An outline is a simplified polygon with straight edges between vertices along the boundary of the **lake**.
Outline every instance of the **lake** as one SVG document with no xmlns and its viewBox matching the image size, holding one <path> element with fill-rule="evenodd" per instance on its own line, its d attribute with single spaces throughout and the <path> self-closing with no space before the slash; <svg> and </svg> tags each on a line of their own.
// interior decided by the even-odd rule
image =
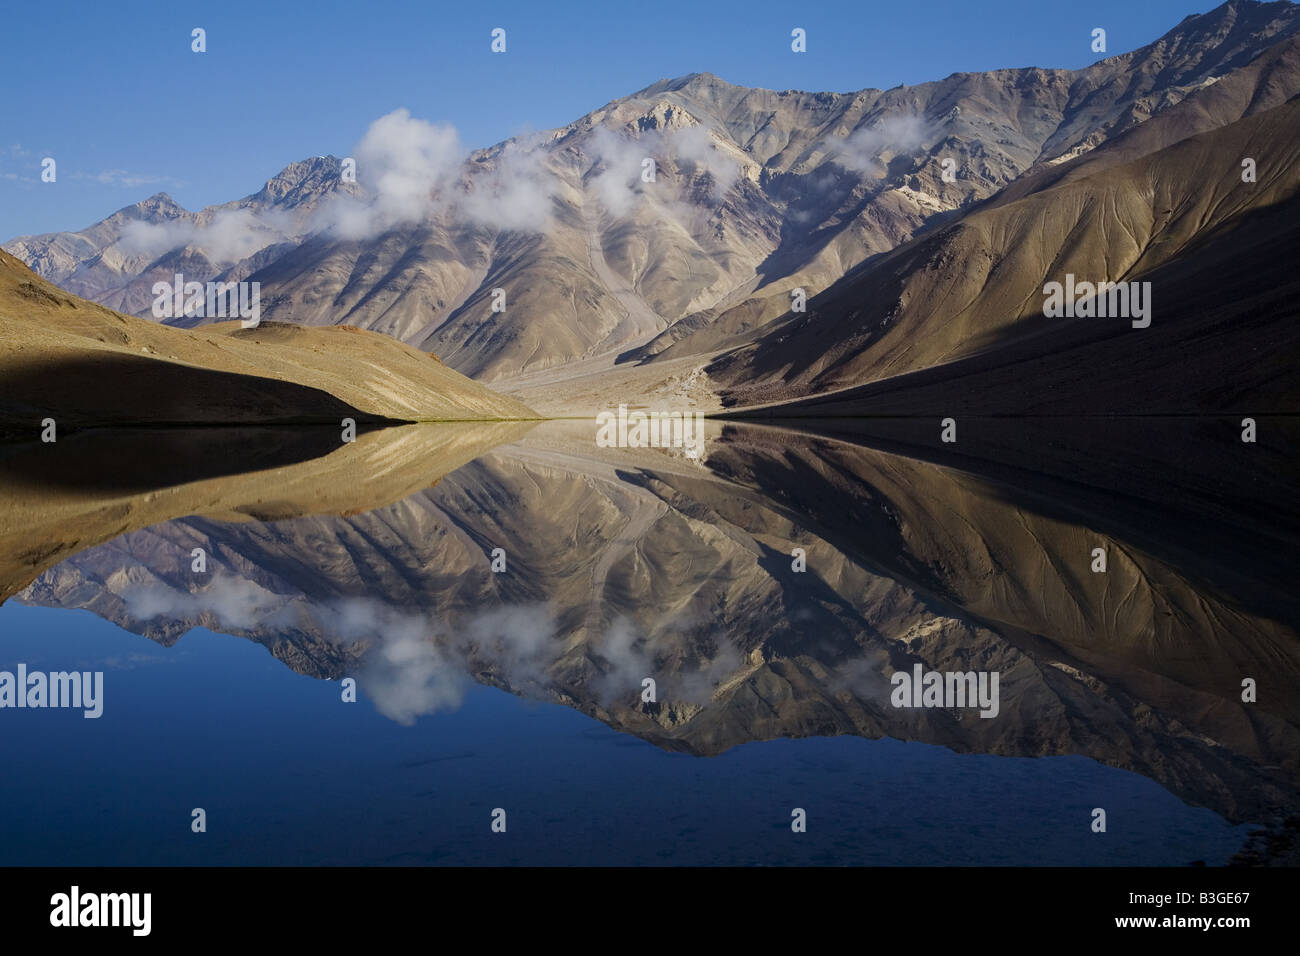
<svg viewBox="0 0 1300 956">
<path fill-rule="evenodd" d="M 74 707 L 0 707 L 0 865 L 1174 865 L 1227 863 L 1256 827 L 1294 809 L 1297 778 L 1296 616 L 1278 548 L 1292 541 L 1289 504 L 1263 518 L 1247 502 L 1279 494 L 1286 476 L 1244 483 L 1221 465 L 1232 445 L 1155 439 L 1135 424 L 1104 433 L 1111 455 L 1089 454 L 1097 429 L 1086 423 L 1025 446 L 1000 422 L 971 423 L 963 457 L 943 448 L 931 423 L 707 424 L 702 450 L 601 447 L 590 421 L 407 426 L 368 432 L 349 445 L 308 429 L 95 432 L 7 451 L 0 463 L 6 505 L 0 519 L 0 671 L 103 673 L 102 715 L 90 720 Z M 1186 468 L 1135 470 L 1125 455 L 1179 455 Z M 976 707 L 975 686 L 996 694 L 996 707 Z"/>
</svg>

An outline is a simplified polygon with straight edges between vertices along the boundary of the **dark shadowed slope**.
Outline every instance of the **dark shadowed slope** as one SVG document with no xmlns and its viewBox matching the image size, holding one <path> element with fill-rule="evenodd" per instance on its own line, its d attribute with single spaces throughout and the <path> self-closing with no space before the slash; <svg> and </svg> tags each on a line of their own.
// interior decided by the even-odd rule
<svg viewBox="0 0 1300 956">
<path fill-rule="evenodd" d="M 312 421 L 338 423 L 343 416 L 374 420 L 492 419 L 536 417 L 527 407 L 459 375 L 433 357 L 381 335 L 345 327 L 314 329 L 273 322 L 245 330 L 236 320 L 190 332 L 123 315 L 66 293 L 38 277 L 14 257 L 0 251 L 0 435 L 36 438 L 44 418 L 53 417 L 59 426 L 174 424 L 256 424 Z"/>
<path fill-rule="evenodd" d="M 727 384 L 726 401 L 737 406 L 830 392 L 768 414 L 942 414 L 1259 413 L 1300 411 L 1300 325 L 1296 318 L 1300 279 L 1292 266 L 1300 246 L 1300 101 L 1295 100 L 1132 161 L 975 213 L 900 249 L 863 275 L 846 279 L 811 305 L 808 313 L 720 359 L 709 371 Z M 1078 281 L 1151 281 L 1150 327 L 1136 329 L 1128 318 L 1044 318 L 1044 284 L 1072 276 Z M 1242 182 L 1244 158 L 1257 162 L 1257 182 Z"/>
</svg>

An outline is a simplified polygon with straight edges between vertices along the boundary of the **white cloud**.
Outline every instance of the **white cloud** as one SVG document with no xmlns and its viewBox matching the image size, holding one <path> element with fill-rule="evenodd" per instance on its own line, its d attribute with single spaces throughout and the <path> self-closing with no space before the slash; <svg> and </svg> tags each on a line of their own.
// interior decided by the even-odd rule
<svg viewBox="0 0 1300 956">
<path fill-rule="evenodd" d="M 513 685 L 546 684 L 546 667 L 562 649 L 562 643 L 554 640 L 554 621 L 543 606 L 506 606 L 472 616 L 462 624 L 456 639 L 442 632 L 423 614 L 408 612 L 366 599 L 347 599 L 316 609 L 315 614 L 329 639 L 341 642 L 366 642 L 357 678 L 363 690 L 379 712 L 404 725 L 412 724 L 417 717 L 459 707 L 471 683 L 472 658 L 477 657 Z"/>
<path fill-rule="evenodd" d="M 218 210 L 206 222 L 184 219 L 153 223 L 137 220 L 126 223 L 121 230 L 119 245 L 123 252 L 154 258 L 172 250 L 186 247 L 202 250 L 212 262 L 221 265 L 233 264 L 288 236 L 291 227 L 288 216 L 271 209 L 257 211 L 247 208 Z"/>
<path fill-rule="evenodd" d="M 198 229 L 190 244 L 206 252 L 214 262 L 233 263 L 243 259 L 273 243 L 282 240 L 290 229 L 288 217 L 273 210 L 254 211 L 246 208 L 219 211 L 209 223 Z"/>
<path fill-rule="evenodd" d="M 287 599 L 243 578 L 216 576 L 206 588 L 193 592 L 184 592 L 160 585 L 135 587 L 122 590 L 121 598 L 129 614 L 136 620 L 146 621 L 161 617 L 185 618 L 208 614 L 220 627 L 238 630 L 251 629 L 265 622 L 266 617 L 283 609 Z"/>
<path fill-rule="evenodd" d="M 607 704 L 620 700 L 630 701 L 641 688 L 643 678 L 655 676 L 653 659 L 632 623 L 624 617 L 617 618 L 604 634 L 600 643 L 592 648 L 606 666 L 603 673 L 593 681 L 593 687 L 602 703 Z"/>
<path fill-rule="evenodd" d="M 695 667 L 680 666 L 669 672 L 656 666 L 656 640 L 641 638 L 630 619 L 619 617 L 604 633 L 599 643 L 593 645 L 592 652 L 604 663 L 604 670 L 591 684 L 601 704 L 634 704 L 639 698 L 645 677 L 655 678 L 657 695 L 659 701 L 675 701 L 703 705 L 710 700 L 718 684 L 744 667 L 744 658 L 739 649 L 724 640 L 715 641 L 715 651 Z"/>
<path fill-rule="evenodd" d="M 843 140 L 832 141 L 830 155 L 842 166 L 857 171 L 878 173 L 883 172 L 882 154 L 888 153 L 894 156 L 911 153 L 920 149 L 932 134 L 932 127 L 923 117 L 912 114 L 898 114 L 884 117 L 871 126 L 858 128 Z"/>
<path fill-rule="evenodd" d="M 715 199 L 721 199 L 737 180 L 740 172 L 739 166 L 728 158 L 717 148 L 710 130 L 702 125 L 675 131 L 666 138 L 667 152 L 680 163 L 684 161 L 708 172 L 713 182 L 712 192 Z"/>
<path fill-rule="evenodd" d="M 654 188 L 642 181 L 643 163 L 646 158 L 654 158 L 658 170 L 660 161 L 669 160 L 685 175 L 709 174 L 713 199 L 720 200 L 739 178 L 739 167 L 719 150 L 709 129 L 703 125 L 665 132 L 649 131 L 630 138 L 605 127 L 596 127 L 591 134 L 587 149 L 599 170 L 588 182 L 603 207 L 616 218 L 627 215 L 644 196 L 655 195 L 666 203 L 682 198 L 673 194 L 657 172 Z"/>
<path fill-rule="evenodd" d="M 402 107 L 374 121 L 354 148 L 358 190 L 335 194 L 320 205 L 308 222 L 297 226 L 272 211 L 220 210 L 209 221 L 131 222 L 122 229 L 122 251 L 154 257 L 183 246 L 201 249 L 216 263 L 228 266 L 275 242 L 319 231 L 347 240 L 365 241 L 392 229 L 429 221 L 443 215 L 499 230 L 542 231 L 552 222 L 555 199 L 564 188 L 539 135 L 509 142 L 487 161 L 471 164 L 454 127 L 418 119 Z M 718 149 L 709 130 L 701 126 L 666 132 L 649 131 L 630 138 L 605 127 L 596 127 L 584 145 L 595 170 L 588 183 L 601 205 L 616 218 L 629 214 L 649 185 L 642 182 L 643 159 L 672 160 L 685 175 L 709 175 L 715 200 L 720 198 L 737 182 L 739 166 Z M 98 174 L 104 183 L 124 184 L 131 176 L 120 169 Z M 680 200 L 662 180 L 653 195 L 665 205 Z"/>
<path fill-rule="evenodd" d="M 537 231 L 544 229 L 551 219 L 554 199 L 559 183 L 555 176 L 545 165 L 545 154 L 533 143 L 512 143 L 505 147 L 491 168 L 471 177 L 469 190 L 458 198 L 456 206 L 460 213 L 475 223 L 504 230 Z"/>
<path fill-rule="evenodd" d="M 390 620 L 380 639 L 367 650 L 362 662 L 358 681 L 378 712 L 403 725 L 413 725 L 417 717 L 459 707 L 463 700 L 469 681 L 462 667 L 432 640 L 426 623 L 412 616 L 403 621 Z"/>
<path fill-rule="evenodd" d="M 430 217 L 446 199 L 442 193 L 452 185 L 462 166 L 465 154 L 456 131 L 453 126 L 434 124 L 412 117 L 406 108 L 393 111 L 373 122 L 354 150 L 357 167 L 357 181 L 364 189 L 365 197 L 340 196 L 322 208 L 316 225 L 346 239 L 365 239 L 399 226 L 420 222 Z"/>
<path fill-rule="evenodd" d="M 551 673 L 570 646 L 558 630 L 555 614 L 546 605 L 509 605 L 465 616 L 453 631 L 436 623 L 427 613 L 396 608 L 371 599 L 351 598 L 319 603 L 295 596 L 277 594 L 243 578 L 216 575 L 205 588 L 190 593 L 157 583 L 125 589 L 120 596 L 131 617 L 142 622 L 159 618 L 203 623 L 226 632 L 253 635 L 288 630 L 320 635 L 358 657 L 355 675 L 362 690 L 380 714 L 408 726 L 420 717 L 459 707 L 474 682 L 470 675 L 487 669 L 518 691 L 543 698 L 551 684 Z M 659 699 L 706 704 L 720 682 L 745 666 L 741 652 L 724 640 L 715 640 L 716 649 L 699 663 L 664 671 L 657 668 L 655 641 L 643 638 L 629 619 L 619 617 L 587 649 L 601 671 L 591 681 L 591 690 L 605 706 L 636 706 L 645 676 L 657 679 Z"/>
<path fill-rule="evenodd" d="M 596 127 L 591 133 L 587 149 L 599 171 L 588 182 L 602 206 L 615 217 L 621 217 L 630 212 L 639 197 L 644 158 L 653 156 L 654 144 L 652 135 L 640 141 L 626 138 L 605 127 Z"/>
<path fill-rule="evenodd" d="M 122 227 L 118 243 L 121 249 L 128 254 L 138 254 L 153 258 L 173 249 L 187 245 L 194 236 L 196 226 L 189 220 L 180 220 L 158 223 L 151 223 L 139 220 L 134 220 L 127 223 Z"/>
<path fill-rule="evenodd" d="M 165 177 L 135 173 L 122 169 L 111 169 L 93 173 L 77 172 L 71 177 L 76 180 L 95 182 L 104 185 L 122 187 L 137 187 L 165 182 Z"/>
</svg>

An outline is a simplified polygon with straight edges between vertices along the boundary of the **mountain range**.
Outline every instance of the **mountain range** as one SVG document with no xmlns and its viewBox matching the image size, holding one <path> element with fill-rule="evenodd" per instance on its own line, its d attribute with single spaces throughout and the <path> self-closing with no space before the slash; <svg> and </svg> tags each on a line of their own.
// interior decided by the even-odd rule
<svg viewBox="0 0 1300 956">
<path fill-rule="evenodd" d="M 1293 402 L 1295 341 L 1286 329 L 1290 295 L 1281 261 L 1294 246 L 1295 97 L 1300 91 L 1300 6 L 1233 0 L 1206 14 L 1188 17 L 1155 42 L 1075 71 L 1034 67 L 956 74 L 925 84 L 842 93 L 762 90 L 736 86 L 707 73 L 659 81 L 560 128 L 453 155 L 435 129 L 399 111 L 378 120 L 356 146 L 354 183 L 339 157 L 316 157 L 292 164 L 246 198 L 191 213 L 160 193 L 79 232 L 20 237 L 4 247 L 61 288 L 127 313 L 149 316 L 155 280 L 259 280 L 268 319 L 311 325 L 345 324 L 388 334 L 545 413 L 589 411 L 615 402 L 743 407 L 868 388 L 838 410 L 859 411 L 921 386 L 935 408 L 952 402 L 922 374 L 961 373 L 975 403 L 997 399 L 996 411 L 1063 410 L 1052 398 L 1079 386 L 1078 367 L 1097 367 L 1125 381 L 1190 349 L 1199 393 L 1187 397 L 1163 380 L 1113 398 L 1187 411 L 1227 398 L 1234 404 Z M 1152 280 L 1156 304 L 1152 328 L 1127 332 L 1089 322 L 1043 319 L 1039 288 L 1071 271 L 1095 281 Z M 1244 333 L 1227 369 L 1214 366 L 1232 327 Z M 1246 157 L 1258 164 L 1256 182 L 1241 180 Z M 802 292 L 807 311 L 791 310 Z"/>
</svg>

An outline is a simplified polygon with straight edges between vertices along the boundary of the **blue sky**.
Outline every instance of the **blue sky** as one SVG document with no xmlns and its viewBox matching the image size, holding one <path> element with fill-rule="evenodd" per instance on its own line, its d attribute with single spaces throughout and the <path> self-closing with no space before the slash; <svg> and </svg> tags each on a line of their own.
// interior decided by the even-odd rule
<svg viewBox="0 0 1300 956">
<path fill-rule="evenodd" d="M 116 3 L 12 4 L 5 10 L 0 52 L 8 88 L 0 99 L 0 242 L 22 234 L 80 229 L 139 199 L 164 190 L 189 209 L 248 195 L 291 161 L 322 154 L 346 155 L 374 119 L 402 106 L 421 119 L 454 125 L 466 147 L 485 146 L 520 132 L 562 125 L 603 104 L 664 78 L 708 70 L 733 83 L 777 89 L 848 90 L 920 83 L 956 72 L 1027 66 L 1077 68 L 1102 57 L 1089 49 L 1091 29 L 1106 27 L 1109 55 L 1150 43 L 1185 17 L 1217 6 L 1212 0 L 1091 0 L 1086 4 L 1032 0 L 859 0 L 807 3 L 661 0 L 545 3 L 331 2 L 280 4 L 239 0 L 186 4 L 122 0 Z M 490 31 L 497 26 L 507 30 L 507 53 L 490 53 Z M 57 159 L 57 183 L 40 183 L 41 158 Z M 192 53 L 190 35 L 195 26 L 207 30 L 207 53 Z M 808 53 L 790 52 L 792 28 L 807 30 Z"/>
</svg>

